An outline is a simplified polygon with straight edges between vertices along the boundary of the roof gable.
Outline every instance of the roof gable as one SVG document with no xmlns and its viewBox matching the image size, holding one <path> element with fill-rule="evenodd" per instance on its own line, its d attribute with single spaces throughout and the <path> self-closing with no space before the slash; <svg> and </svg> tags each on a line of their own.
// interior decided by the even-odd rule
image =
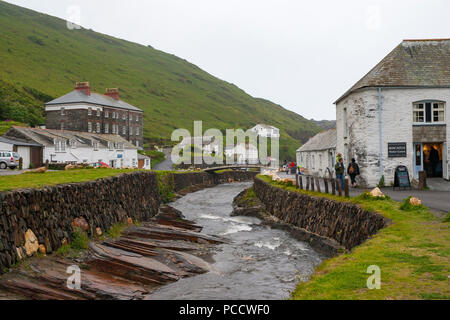
<svg viewBox="0 0 450 320">
<path fill-rule="evenodd" d="M 335 149 L 337 145 L 337 133 L 336 129 L 331 129 L 320 133 L 310 139 L 310 140 L 297 150 L 297 152 L 318 151 L 326 150 L 331 149 Z"/>
<path fill-rule="evenodd" d="M 340 98 L 335 102 L 337 103 L 356 90 L 368 87 L 450 87 L 450 39 L 432 39 L 428 40 L 405 40 L 391 52 Z"/>
</svg>

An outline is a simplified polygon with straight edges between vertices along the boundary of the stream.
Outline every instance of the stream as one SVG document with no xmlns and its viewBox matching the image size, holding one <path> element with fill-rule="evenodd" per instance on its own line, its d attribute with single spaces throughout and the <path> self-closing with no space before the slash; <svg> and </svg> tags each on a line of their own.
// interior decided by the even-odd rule
<svg viewBox="0 0 450 320">
<path fill-rule="evenodd" d="M 202 233 L 220 236 L 230 240 L 230 243 L 219 245 L 214 248 L 210 260 L 212 270 L 205 274 L 183 279 L 177 282 L 161 287 L 148 297 L 150 299 L 171 300 L 169 299 L 196 300 L 210 299 L 215 300 L 252 300 L 256 299 L 269 300 L 287 299 L 295 288 L 299 280 L 308 280 L 314 270 L 322 261 L 324 257 L 318 254 L 306 243 L 295 240 L 285 231 L 273 229 L 263 224 L 259 219 L 250 217 L 231 217 L 233 199 L 242 191 L 252 185 L 251 183 L 236 183 L 223 185 L 189 194 L 170 205 L 181 211 L 186 218 L 204 227 Z"/>
</svg>

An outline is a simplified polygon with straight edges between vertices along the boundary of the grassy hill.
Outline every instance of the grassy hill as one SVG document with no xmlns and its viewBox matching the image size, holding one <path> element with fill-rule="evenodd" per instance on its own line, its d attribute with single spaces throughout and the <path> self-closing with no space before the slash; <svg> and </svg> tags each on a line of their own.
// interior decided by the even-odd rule
<svg viewBox="0 0 450 320">
<path fill-rule="evenodd" d="M 168 140 L 173 130 L 177 128 L 185 128 L 191 130 L 194 120 L 203 120 L 205 129 L 249 128 L 258 123 L 266 123 L 280 128 L 282 136 L 281 156 L 294 158 L 296 147 L 321 130 L 317 125 L 299 115 L 269 101 L 252 97 L 231 83 L 220 80 L 181 58 L 141 45 L 98 33 L 88 29 L 69 30 L 64 20 L 9 4 L 0 1 L 0 120 L 9 119 L 32 124 L 43 123 L 43 103 L 71 91 L 76 81 L 89 81 L 93 90 L 103 94 L 106 87 L 120 87 L 122 99 L 144 110 L 144 134 L 147 141 L 157 143 Z"/>
</svg>

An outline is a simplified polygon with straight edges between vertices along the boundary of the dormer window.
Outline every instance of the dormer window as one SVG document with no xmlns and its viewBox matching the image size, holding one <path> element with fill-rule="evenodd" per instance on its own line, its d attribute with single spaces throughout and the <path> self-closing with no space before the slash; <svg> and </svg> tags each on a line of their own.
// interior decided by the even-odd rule
<svg viewBox="0 0 450 320">
<path fill-rule="evenodd" d="M 76 149 L 77 147 L 77 141 L 73 139 L 68 143 L 70 143 L 70 147 L 73 149 Z"/>
<path fill-rule="evenodd" d="M 94 151 L 98 151 L 99 149 L 99 142 L 95 141 L 94 140 L 93 145 Z"/>
<path fill-rule="evenodd" d="M 119 150 L 123 150 L 124 148 L 124 144 L 122 143 L 116 143 L 116 149 Z"/>
<path fill-rule="evenodd" d="M 113 151 L 114 149 L 114 143 L 112 142 L 108 142 L 108 146 L 110 151 Z"/>
<path fill-rule="evenodd" d="M 100 117 L 101 115 L 101 109 L 97 109 L 97 117 Z"/>
<path fill-rule="evenodd" d="M 413 104 L 413 123 L 418 124 L 445 123 L 445 103 L 437 101 L 424 101 L 418 102 Z"/>
<path fill-rule="evenodd" d="M 55 143 L 55 152 L 65 152 L 66 143 L 65 140 L 56 140 Z"/>
<path fill-rule="evenodd" d="M 109 111 L 106 110 L 104 114 L 105 118 L 109 118 Z"/>
<path fill-rule="evenodd" d="M 92 114 L 92 109 L 90 106 L 88 109 L 88 115 L 91 116 Z"/>
</svg>

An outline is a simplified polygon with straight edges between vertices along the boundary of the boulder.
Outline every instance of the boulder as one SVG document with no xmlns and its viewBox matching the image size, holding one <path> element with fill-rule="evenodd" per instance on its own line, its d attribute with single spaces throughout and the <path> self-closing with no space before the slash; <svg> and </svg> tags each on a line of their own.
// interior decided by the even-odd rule
<svg viewBox="0 0 450 320">
<path fill-rule="evenodd" d="M 28 229 L 26 233 L 25 234 L 25 251 L 28 257 L 29 256 L 30 257 L 37 252 L 39 248 L 39 244 L 37 239 L 35 235 L 31 229 Z"/>
<path fill-rule="evenodd" d="M 127 221 L 129 225 L 132 225 L 133 223 L 133 219 L 129 217 L 128 217 Z"/>
<path fill-rule="evenodd" d="M 46 167 L 40 167 L 42 168 L 38 168 L 33 170 L 27 170 L 23 172 L 25 173 L 46 173 L 47 169 Z"/>
<path fill-rule="evenodd" d="M 96 233 L 98 236 L 102 236 L 102 232 L 101 228 L 97 227 L 96 229 Z"/>
<path fill-rule="evenodd" d="M 39 249 L 38 249 L 41 254 L 46 254 L 46 249 L 44 245 L 42 243 L 40 246 L 39 244 Z"/>
<path fill-rule="evenodd" d="M 85 218 L 81 217 L 79 218 L 75 218 L 72 223 L 72 227 L 75 231 L 75 228 L 78 228 L 84 231 L 88 231 L 89 230 L 89 226 Z"/>
<path fill-rule="evenodd" d="M 410 200 L 410 204 L 414 206 L 420 206 L 422 205 L 422 201 L 420 199 L 413 197 Z"/>
<path fill-rule="evenodd" d="M 378 187 L 374 189 L 370 192 L 371 197 L 372 196 L 373 197 L 377 197 L 384 198 L 385 196 Z"/>
</svg>

